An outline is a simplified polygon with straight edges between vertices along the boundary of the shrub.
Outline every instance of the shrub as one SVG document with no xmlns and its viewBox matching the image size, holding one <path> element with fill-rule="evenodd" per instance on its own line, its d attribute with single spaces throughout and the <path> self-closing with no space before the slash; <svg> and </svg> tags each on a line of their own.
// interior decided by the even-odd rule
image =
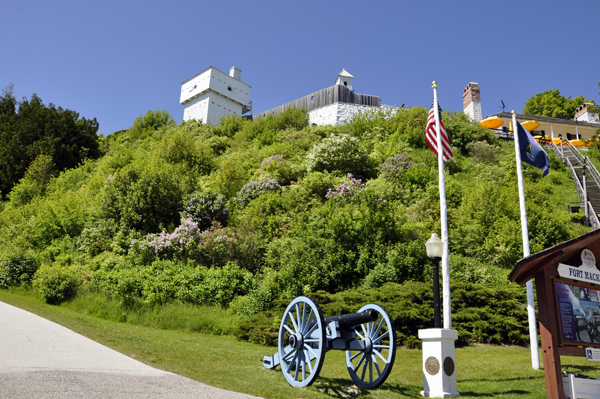
<svg viewBox="0 0 600 399">
<path fill-rule="evenodd" d="M 242 209 L 248 205 L 250 201 L 258 197 L 264 192 L 270 191 L 271 192 L 281 190 L 281 187 L 277 181 L 273 179 L 267 179 L 260 181 L 253 181 L 247 184 L 238 192 L 237 196 L 234 200 L 235 204 Z"/>
<path fill-rule="evenodd" d="M 333 190 L 330 188 L 325 196 L 325 197 L 329 199 L 336 200 L 348 199 L 357 196 L 363 192 L 369 186 L 369 182 L 363 184 L 361 179 L 355 179 L 350 172 L 346 177 L 347 181 L 343 183 L 339 186 Z"/>
<path fill-rule="evenodd" d="M 322 199 L 326 199 L 325 198 L 330 189 L 339 184 L 338 180 L 340 180 L 327 172 L 312 172 L 307 174 L 304 178 L 301 183 L 305 190 L 314 195 Z"/>
<path fill-rule="evenodd" d="M 308 172 L 318 171 L 322 172 L 327 171 L 329 172 L 350 173 L 361 176 L 366 176 L 370 174 L 372 169 L 370 160 L 365 149 L 361 146 L 357 138 L 344 134 L 339 135 L 333 135 L 325 139 L 319 144 L 315 145 L 306 158 L 306 166 Z"/>
<path fill-rule="evenodd" d="M 466 148 L 475 163 L 494 164 L 497 159 L 499 147 L 494 145 L 492 145 L 485 141 L 478 141 L 476 142 L 472 142 L 467 144 Z"/>
<path fill-rule="evenodd" d="M 42 265 L 37 271 L 34 278 L 33 285 L 42 295 L 47 303 L 52 304 L 58 304 L 66 300 L 70 300 L 75 296 L 80 285 L 83 280 L 74 267 L 70 266 L 58 266 Z"/>
<path fill-rule="evenodd" d="M 226 227 L 229 214 L 229 209 L 226 207 L 225 198 L 214 191 L 205 191 L 192 194 L 185 197 L 183 203 L 183 210 L 180 214 L 182 218 L 190 219 L 198 224 L 198 228 L 203 231 L 209 228 L 215 221 Z"/>
<path fill-rule="evenodd" d="M 23 284 L 29 284 L 39 266 L 38 262 L 33 256 L 22 253 L 8 255 L 4 260 L 0 261 L 0 288 L 6 288 L 12 286 L 19 286 Z"/>
<path fill-rule="evenodd" d="M 408 153 L 402 153 L 400 154 L 396 154 L 392 156 L 387 158 L 380 166 L 381 175 L 388 181 L 399 182 L 401 181 L 406 171 L 411 168 L 420 165 L 408 160 Z"/>
<path fill-rule="evenodd" d="M 134 254 L 142 255 L 142 259 L 149 259 L 151 253 L 158 258 L 165 259 L 184 259 L 188 257 L 189 252 L 193 250 L 201 240 L 202 234 L 197 223 L 190 219 L 182 218 L 181 225 L 176 228 L 172 234 L 164 231 L 158 234 L 150 234 L 141 240 L 133 240 L 131 244 L 131 249 Z"/>
<path fill-rule="evenodd" d="M 298 171 L 293 168 L 287 160 L 285 160 L 283 154 L 277 154 L 262 160 L 260 167 L 261 171 L 269 177 L 274 178 L 280 185 L 289 185 L 293 180 L 297 180 L 299 174 Z"/>
<path fill-rule="evenodd" d="M 171 130 L 161 141 L 156 148 L 157 155 L 167 162 L 173 164 L 182 164 L 188 169 L 193 171 L 194 173 L 203 175 L 211 172 L 214 168 L 214 161 L 213 163 L 214 154 L 211 148 L 196 141 L 192 133 L 182 129 Z"/>
<path fill-rule="evenodd" d="M 135 139 L 148 132 L 152 132 L 163 126 L 175 124 L 175 120 L 169 112 L 165 110 L 148 110 L 145 115 L 139 115 L 135 120 L 129 132 L 129 136 Z"/>
<path fill-rule="evenodd" d="M 102 191 L 100 202 L 100 213 L 103 218 L 113 219 L 123 228 L 140 230 L 144 232 L 155 232 L 162 226 L 178 223 L 181 209 L 182 192 L 175 177 L 168 168 L 148 167 L 142 170 L 133 167 L 129 167 L 114 175 L 110 175 L 107 179 Z"/>
</svg>

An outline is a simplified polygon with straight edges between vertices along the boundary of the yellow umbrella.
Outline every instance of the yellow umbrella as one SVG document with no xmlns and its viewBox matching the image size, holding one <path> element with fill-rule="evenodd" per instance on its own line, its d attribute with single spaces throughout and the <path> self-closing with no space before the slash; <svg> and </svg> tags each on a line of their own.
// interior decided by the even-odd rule
<svg viewBox="0 0 600 399">
<path fill-rule="evenodd" d="M 560 145 L 561 141 L 561 139 L 559 138 L 554 138 L 551 140 L 555 143 L 553 144 Z"/>
<path fill-rule="evenodd" d="M 540 126 L 539 122 L 531 120 L 530 120 L 522 123 L 521 124 L 524 128 L 530 132 L 534 130 L 538 127 Z"/>
<path fill-rule="evenodd" d="M 583 147 L 585 146 L 584 142 L 580 139 L 569 140 L 573 146 L 579 147 Z"/>
<path fill-rule="evenodd" d="M 496 129 L 504 124 L 503 120 L 498 117 L 494 116 L 495 117 L 489 117 L 485 119 L 480 122 L 480 126 L 492 129 Z"/>
</svg>

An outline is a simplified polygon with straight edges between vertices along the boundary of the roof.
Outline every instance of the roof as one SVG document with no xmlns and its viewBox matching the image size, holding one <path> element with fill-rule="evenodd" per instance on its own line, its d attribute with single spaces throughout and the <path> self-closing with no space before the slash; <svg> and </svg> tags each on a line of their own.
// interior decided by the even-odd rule
<svg viewBox="0 0 600 399">
<path fill-rule="evenodd" d="M 352 77 L 354 76 L 349 73 L 344 69 L 339 73 L 338 77 L 339 76 L 348 77 L 354 78 Z"/>
<path fill-rule="evenodd" d="M 587 126 L 595 128 L 600 128 L 600 124 L 584 122 L 582 121 L 571 120 L 558 118 L 546 117 L 533 115 L 523 114 L 516 114 L 517 119 L 526 120 L 533 120 L 541 122 L 551 123 L 558 124 L 563 124 L 577 126 Z M 508 112 L 502 112 L 494 114 L 487 116 L 492 117 L 494 116 L 502 118 L 512 118 L 512 114 Z"/>
<path fill-rule="evenodd" d="M 511 282 L 515 282 L 519 284 L 523 284 L 535 276 L 535 274 L 543 269 L 566 259 L 570 256 L 596 242 L 600 242 L 600 230 L 595 230 L 578 237 L 564 242 L 519 260 L 515 264 L 508 277 Z"/>
</svg>

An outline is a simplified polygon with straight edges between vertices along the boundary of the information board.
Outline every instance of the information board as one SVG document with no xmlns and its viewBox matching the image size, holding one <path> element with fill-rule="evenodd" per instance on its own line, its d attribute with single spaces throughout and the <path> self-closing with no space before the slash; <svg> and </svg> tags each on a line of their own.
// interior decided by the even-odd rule
<svg viewBox="0 0 600 399">
<path fill-rule="evenodd" d="M 563 343 L 586 344 L 595 344 L 600 345 L 600 293 L 597 287 L 587 286 L 556 280 L 556 287 L 557 305 L 561 329 L 562 339 Z"/>
</svg>

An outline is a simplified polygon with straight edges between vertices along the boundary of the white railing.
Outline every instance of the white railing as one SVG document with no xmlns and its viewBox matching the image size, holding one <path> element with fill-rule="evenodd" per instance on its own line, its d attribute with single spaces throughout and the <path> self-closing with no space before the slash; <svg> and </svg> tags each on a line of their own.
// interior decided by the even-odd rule
<svg viewBox="0 0 600 399">
<path fill-rule="evenodd" d="M 586 198 L 585 198 L 583 185 L 580 181 L 575 169 L 568 158 L 565 158 L 565 162 L 567 166 L 571 172 L 573 180 L 575 184 L 577 193 L 581 200 L 582 205 L 587 207 L 587 211 L 588 219 L 587 221 L 594 230 L 600 229 L 600 221 L 590 201 L 585 202 Z M 597 179 L 595 183 L 598 183 Z M 586 210 L 584 208 L 584 213 Z"/>
</svg>

